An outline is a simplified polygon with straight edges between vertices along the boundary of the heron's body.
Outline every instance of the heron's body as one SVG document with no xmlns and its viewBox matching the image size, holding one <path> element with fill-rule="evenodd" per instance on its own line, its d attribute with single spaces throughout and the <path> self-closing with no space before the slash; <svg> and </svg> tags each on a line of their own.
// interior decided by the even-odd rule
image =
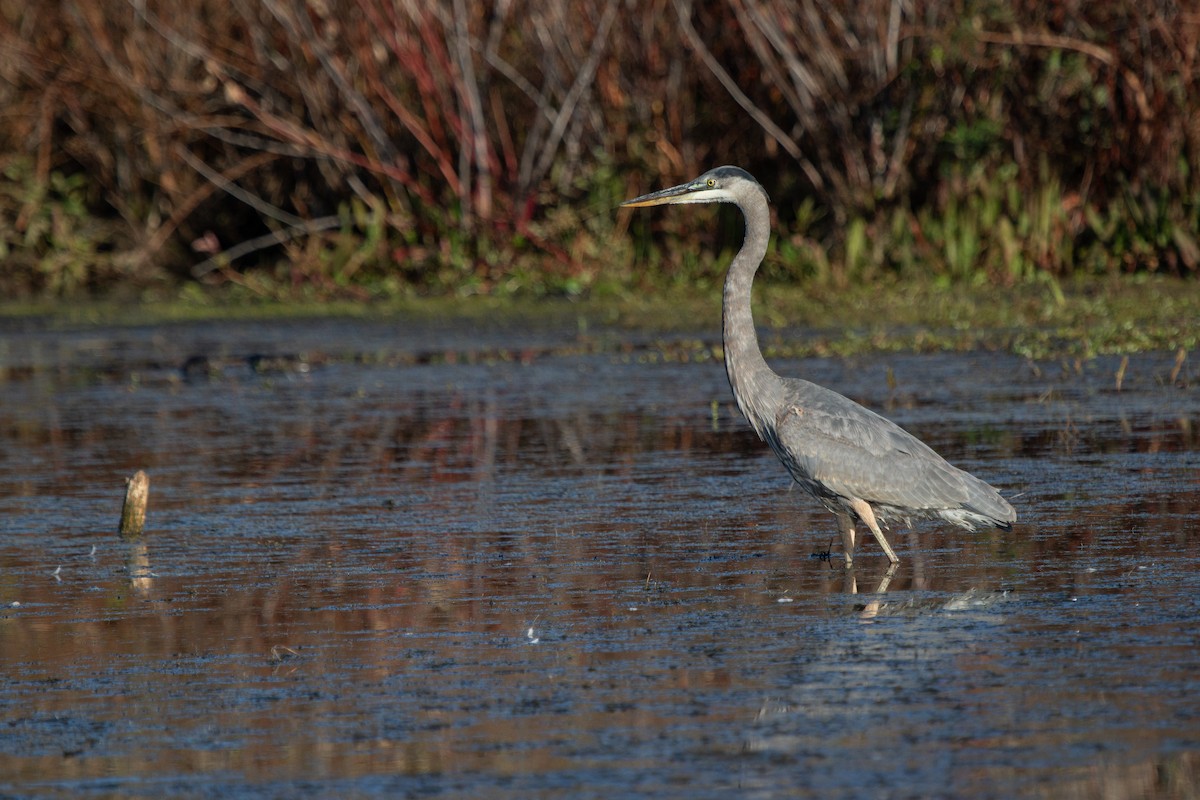
<svg viewBox="0 0 1200 800">
<path fill-rule="evenodd" d="M 779 376 L 767 365 L 760 350 L 751 312 L 751 284 L 770 240 L 767 194 L 749 174 L 737 167 L 719 167 L 688 183 L 625 202 L 626 207 L 672 203 L 733 202 L 741 208 L 747 224 L 744 244 L 729 268 L 724 288 L 723 311 L 723 342 L 727 374 L 738 406 L 759 436 L 769 444 L 798 484 L 838 517 L 847 565 L 853 562 L 856 523 L 866 524 L 892 563 L 898 561 L 879 527 L 880 522 L 938 517 L 970 530 L 980 527 L 1010 527 L 1016 516 L 1012 507 L 990 485 L 949 464 L 928 446 L 892 422 L 840 394 L 807 381 Z"/>
</svg>

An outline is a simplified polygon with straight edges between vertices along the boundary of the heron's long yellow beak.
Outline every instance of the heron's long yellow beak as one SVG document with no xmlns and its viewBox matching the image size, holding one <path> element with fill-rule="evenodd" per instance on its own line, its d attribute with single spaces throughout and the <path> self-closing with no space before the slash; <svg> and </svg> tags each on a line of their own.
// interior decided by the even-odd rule
<svg viewBox="0 0 1200 800">
<path fill-rule="evenodd" d="M 620 207 L 645 207 L 680 202 L 679 198 L 695 190 L 693 184 L 683 184 L 655 192 L 622 202 Z"/>
</svg>

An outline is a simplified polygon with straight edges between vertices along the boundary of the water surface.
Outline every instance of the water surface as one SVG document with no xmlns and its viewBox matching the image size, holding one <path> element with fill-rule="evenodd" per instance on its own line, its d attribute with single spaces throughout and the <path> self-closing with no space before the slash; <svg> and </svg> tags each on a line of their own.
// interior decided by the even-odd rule
<svg viewBox="0 0 1200 800">
<path fill-rule="evenodd" d="M 1037 363 L 994 352 L 774 361 L 777 370 L 828 385 L 884 413 L 1009 496 L 1020 515 L 1014 530 L 970 533 L 932 522 L 888 536 L 902 561 L 894 575 L 870 540 L 849 576 L 839 564 L 834 519 L 799 491 L 738 415 L 707 336 L 662 342 L 647 334 L 327 320 L 58 330 L 30 321 L 0 328 L 0 796 L 638 797 L 645 796 L 842 797 L 1193 797 L 1200 789 L 1200 373 L 1172 352 L 1131 356 L 1117 385 L 1120 358 Z M 136 540 L 116 536 L 124 479 L 140 468 L 152 478 L 147 533 Z"/>
</svg>

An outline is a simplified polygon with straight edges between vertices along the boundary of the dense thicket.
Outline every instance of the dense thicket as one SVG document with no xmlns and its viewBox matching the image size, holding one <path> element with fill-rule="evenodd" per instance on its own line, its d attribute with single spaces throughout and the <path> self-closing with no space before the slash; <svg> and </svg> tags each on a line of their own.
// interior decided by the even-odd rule
<svg viewBox="0 0 1200 800">
<path fill-rule="evenodd" d="M 949 0 L 554 0 L 477 3 L 460 0 L 65 0 L 45 4 L 0 0 L 0 246 L 7 292 L 66 292 L 195 276 L 242 281 L 255 270 L 321 289 L 582 290 L 599 281 L 633 281 L 632 252 L 611 208 L 622 197 L 681 180 L 719 163 L 740 163 L 762 178 L 779 210 L 781 232 L 771 259 L 782 274 L 838 281 L 896 269 L 1009 281 L 1045 274 L 1161 269 L 1196 274 L 1199 179 L 1192 168 L 1200 141 L 1197 3 Z M 655 260 L 657 274 L 705 280 L 712 264 Z M 637 225 L 642 236 L 654 225 L 695 236 L 696 219 L 667 214 Z"/>
</svg>

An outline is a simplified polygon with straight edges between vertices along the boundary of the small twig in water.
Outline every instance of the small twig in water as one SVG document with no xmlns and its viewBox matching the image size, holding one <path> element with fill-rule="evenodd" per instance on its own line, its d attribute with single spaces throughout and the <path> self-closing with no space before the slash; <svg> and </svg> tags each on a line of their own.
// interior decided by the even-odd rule
<svg viewBox="0 0 1200 800">
<path fill-rule="evenodd" d="M 817 551 L 810 554 L 810 558 L 814 558 L 826 562 L 830 562 L 832 559 L 832 545 L 834 540 L 832 538 L 824 551 Z"/>
<path fill-rule="evenodd" d="M 1187 350 L 1182 347 L 1177 352 L 1174 366 L 1170 374 L 1170 380 L 1172 384 L 1176 384 L 1180 373 L 1186 361 L 1187 355 Z"/>
</svg>

